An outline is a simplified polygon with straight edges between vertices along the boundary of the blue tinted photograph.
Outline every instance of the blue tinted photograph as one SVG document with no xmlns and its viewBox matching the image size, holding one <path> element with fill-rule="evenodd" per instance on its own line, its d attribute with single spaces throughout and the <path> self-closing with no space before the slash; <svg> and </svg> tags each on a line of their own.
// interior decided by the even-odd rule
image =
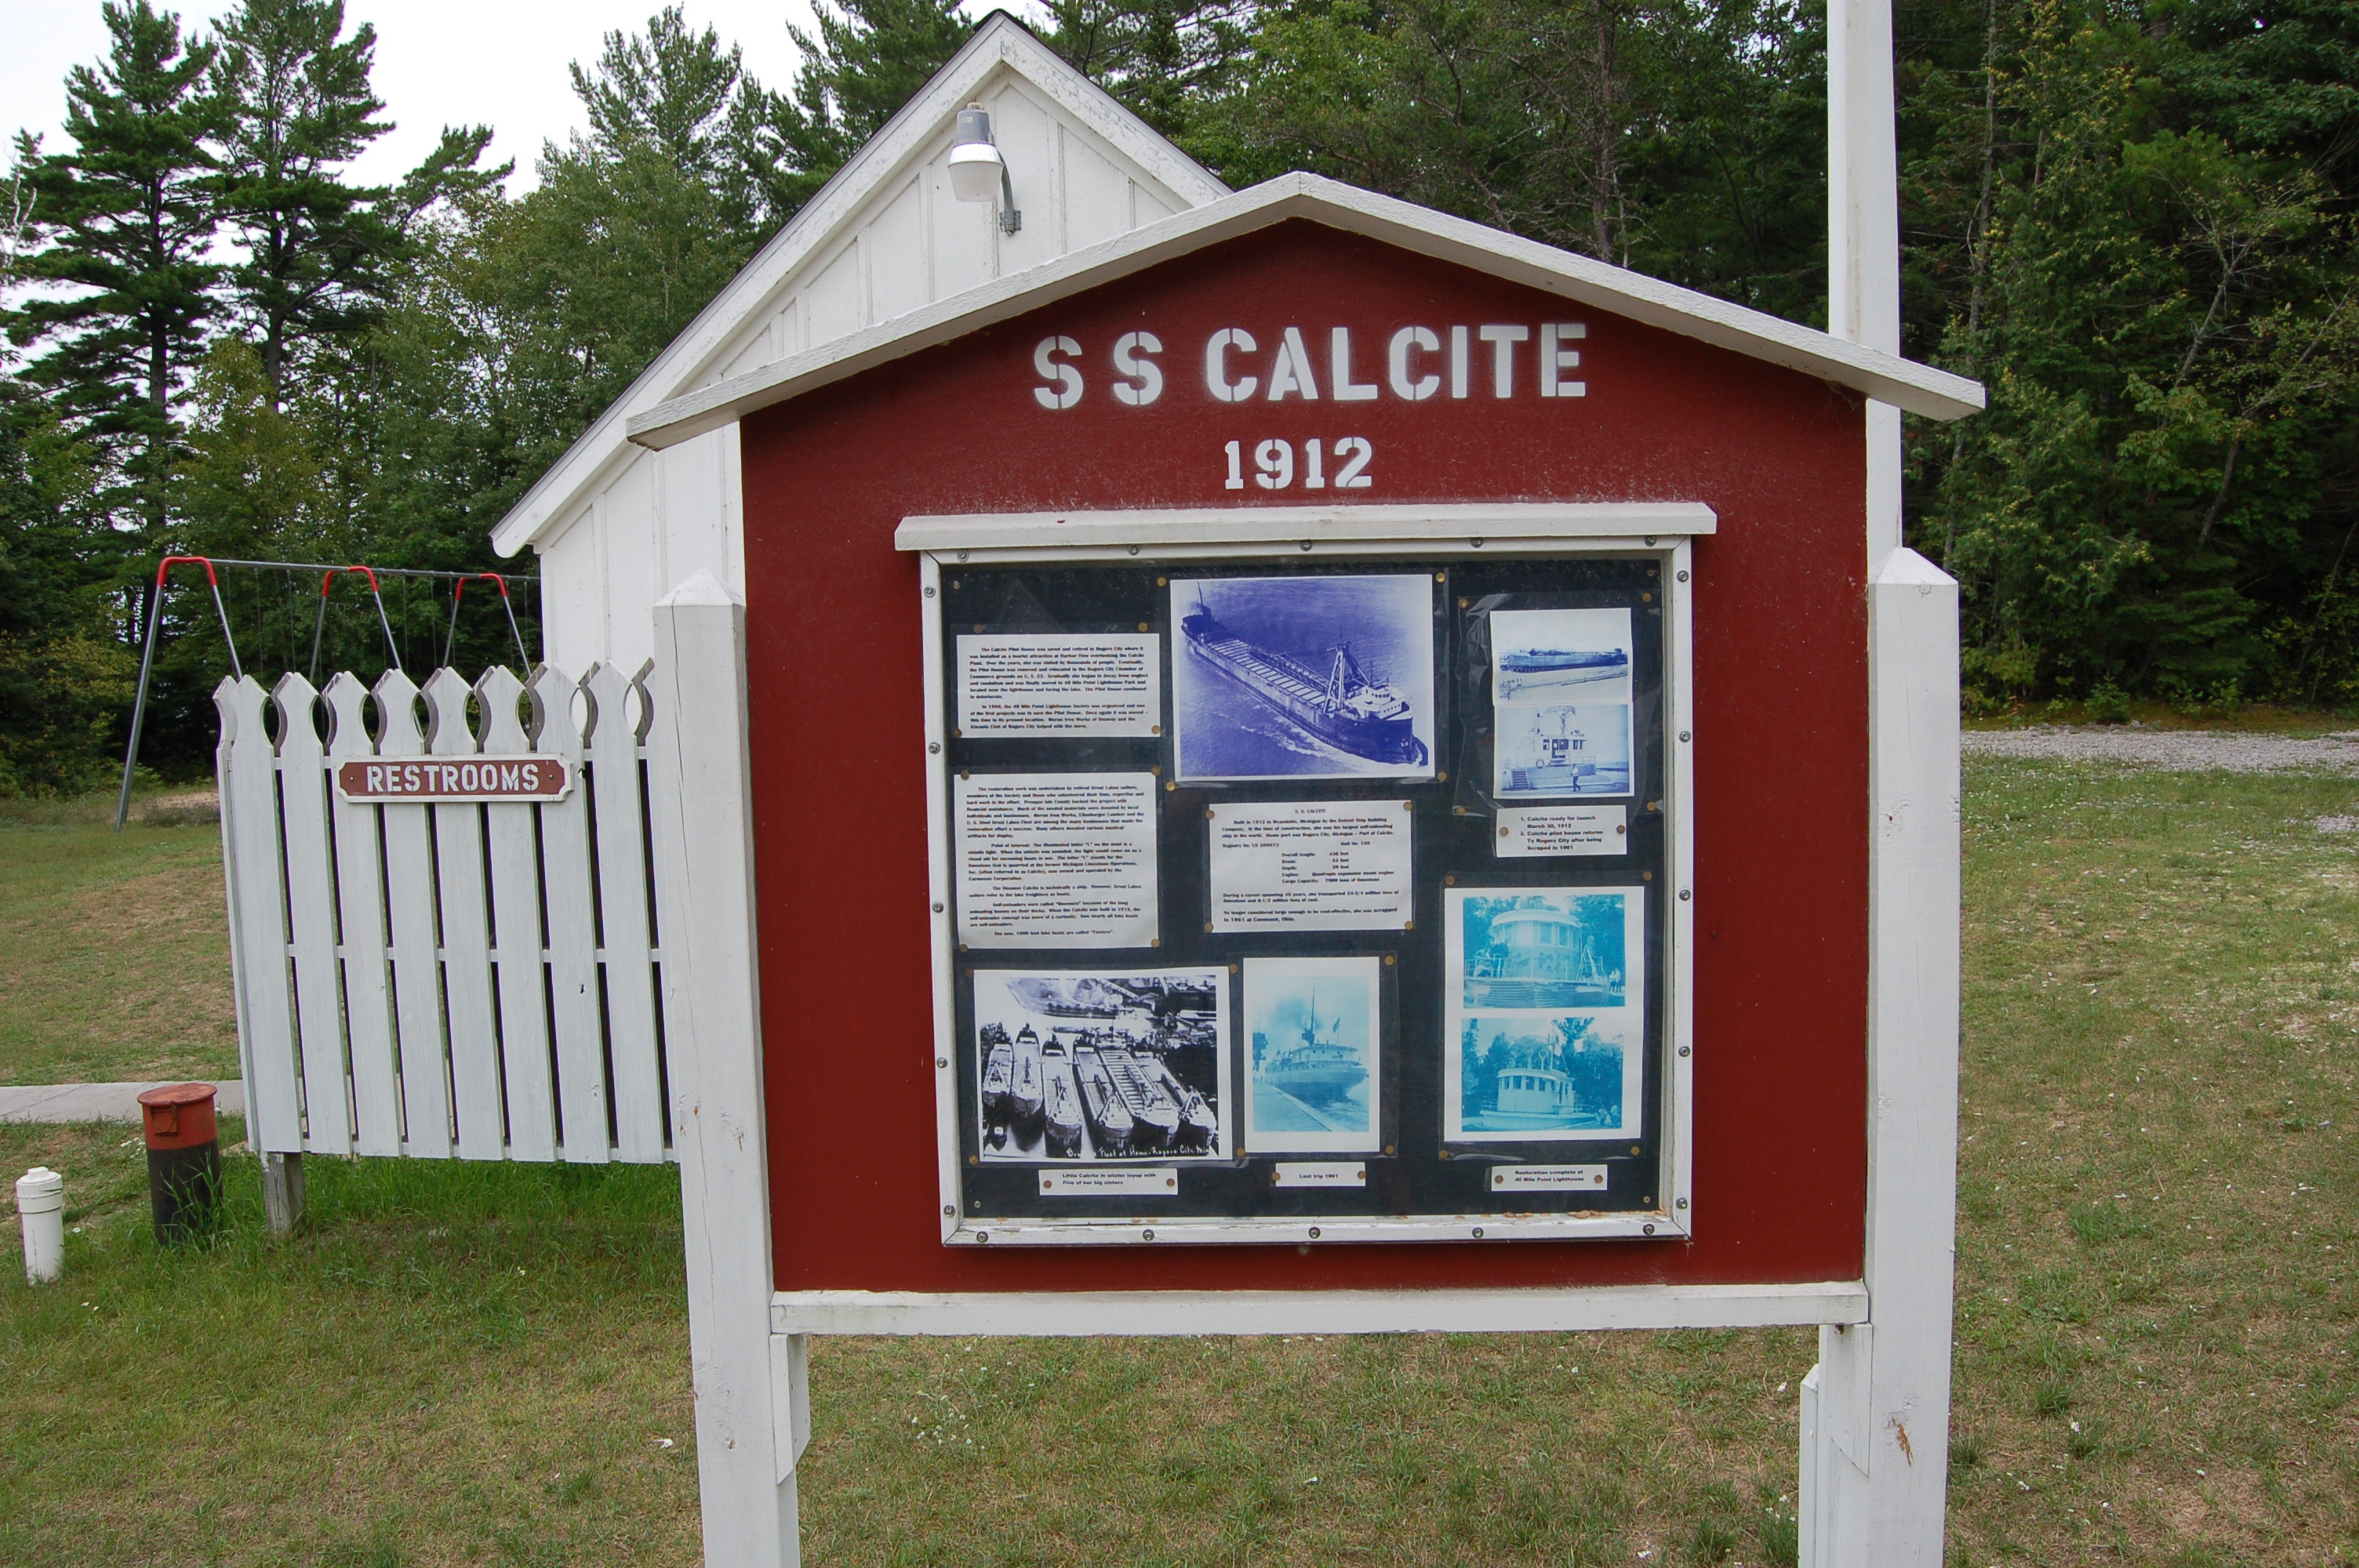
<svg viewBox="0 0 2359 1568">
<path fill-rule="evenodd" d="M 1462 1025 L 1451 1135 L 1494 1137 L 1618 1136 L 1627 1131 L 1636 1096 L 1622 1020 L 1579 1016 L 1539 1019 L 1469 1016 Z"/>
<path fill-rule="evenodd" d="M 1171 579 L 1172 669 L 1178 778 L 1185 781 L 1281 778 L 1430 777 L 1434 772 L 1435 719 L 1432 579 L 1424 575 Z"/>
<path fill-rule="evenodd" d="M 1494 656 L 1494 699 L 1497 702 L 1609 704 L 1631 701 L 1632 637 L 1630 611 L 1626 609 L 1496 611 L 1488 617 Z"/>
<path fill-rule="evenodd" d="M 1625 705 L 1603 706 L 1503 706 L 1496 708 L 1495 794 L 1503 799 L 1589 795 L 1626 795 L 1631 790 L 1631 708 Z"/>
<path fill-rule="evenodd" d="M 1247 1077 L 1245 1148 L 1257 1152 L 1366 1152 L 1379 1147 L 1377 1091 L 1379 958 L 1371 957 L 1245 959 L 1243 983 Z"/>
<path fill-rule="evenodd" d="M 1624 1006 L 1628 997 L 1629 895 L 1616 891 L 1480 893 L 1462 891 L 1451 895 L 1459 903 L 1459 940 L 1464 1007 L 1499 1009 L 1608 1008 Z"/>
</svg>

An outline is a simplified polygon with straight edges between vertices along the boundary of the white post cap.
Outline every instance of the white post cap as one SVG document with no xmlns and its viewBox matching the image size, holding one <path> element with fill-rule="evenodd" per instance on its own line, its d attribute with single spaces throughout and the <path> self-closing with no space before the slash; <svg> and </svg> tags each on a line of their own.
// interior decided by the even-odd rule
<svg viewBox="0 0 2359 1568">
<path fill-rule="evenodd" d="M 44 1166 L 35 1166 L 16 1182 L 16 1201 L 20 1214 L 45 1213 L 61 1209 L 63 1179 L 61 1174 Z"/>
</svg>

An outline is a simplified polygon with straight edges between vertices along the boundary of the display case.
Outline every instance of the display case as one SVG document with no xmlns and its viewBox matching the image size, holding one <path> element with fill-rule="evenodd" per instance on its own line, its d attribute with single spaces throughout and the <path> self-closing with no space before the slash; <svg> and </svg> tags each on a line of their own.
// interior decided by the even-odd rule
<svg viewBox="0 0 2359 1568">
<path fill-rule="evenodd" d="M 1690 1230 L 1687 1170 L 1687 538 L 1669 534 L 1490 537 L 1440 508 L 1429 539 L 1180 542 L 949 548 L 922 555 L 930 832 L 935 889 L 936 1075 L 943 1238 L 951 1245 L 1677 1237 Z M 971 520 L 972 537 L 1006 540 L 1008 530 Z"/>
</svg>

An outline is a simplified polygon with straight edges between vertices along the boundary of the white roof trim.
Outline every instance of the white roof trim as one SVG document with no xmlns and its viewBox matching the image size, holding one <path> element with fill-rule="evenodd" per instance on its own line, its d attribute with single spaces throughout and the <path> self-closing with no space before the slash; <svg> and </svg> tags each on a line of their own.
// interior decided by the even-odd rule
<svg viewBox="0 0 2359 1568">
<path fill-rule="evenodd" d="M 628 449 L 624 425 L 630 416 L 682 394 L 732 343 L 735 332 L 806 258 L 830 243 L 865 201 L 945 133 L 955 112 L 1002 65 L 1044 93 L 1183 200 L 1199 203 L 1225 197 L 1228 188 L 1049 49 L 1017 19 L 995 11 L 960 50 L 761 250 L 514 505 L 491 534 L 495 549 L 506 557 L 537 542 Z"/>
<path fill-rule="evenodd" d="M 1691 536 L 1716 533 L 1716 514 L 1709 505 L 1689 503 L 1331 503 L 1327 504 L 907 516 L 895 531 L 896 548 L 904 551 L 1029 551 L 1098 546 L 1207 545 L 1219 549 L 1266 544 L 1309 549 L 1316 542 L 1359 547 L 1449 543 L 1477 548 L 1581 537 Z"/>
<path fill-rule="evenodd" d="M 1980 383 L 1717 298 L 1449 215 L 1297 171 L 947 298 L 810 351 L 666 403 L 628 420 L 629 438 L 658 449 L 733 423 L 744 415 L 1217 243 L 1294 218 L 1307 219 L 1484 272 L 1842 384 L 1907 410 L 1945 420 L 1973 413 L 1984 405 Z"/>
</svg>

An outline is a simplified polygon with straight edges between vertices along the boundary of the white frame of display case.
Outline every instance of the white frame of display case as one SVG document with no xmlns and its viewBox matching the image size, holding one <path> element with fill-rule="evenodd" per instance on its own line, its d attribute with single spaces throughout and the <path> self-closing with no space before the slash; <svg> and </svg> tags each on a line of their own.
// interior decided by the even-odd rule
<svg viewBox="0 0 2359 1568">
<path fill-rule="evenodd" d="M 1699 504 L 1514 503 L 1245 508 L 908 517 L 897 531 L 897 547 L 919 553 L 926 710 L 925 742 L 940 1237 L 948 1246 L 1160 1246 L 1234 1243 L 1321 1245 L 1404 1241 L 1495 1244 L 1521 1240 L 1683 1239 L 1692 1234 L 1692 890 L 1691 537 L 1717 527 L 1712 509 Z M 1658 561 L 1664 612 L 1666 856 L 1658 903 L 1666 914 L 1663 1025 L 1655 1069 L 1663 1091 L 1654 1208 L 1595 1213 L 1490 1212 L 1408 1217 L 1317 1216 L 1239 1218 L 1174 1213 L 1042 1219 L 970 1214 L 966 1202 L 955 1015 L 953 863 L 946 769 L 942 567 L 1060 562 L 1149 565 L 1171 561 L 1468 559 L 1502 555 L 1562 557 L 1605 556 Z"/>
</svg>

